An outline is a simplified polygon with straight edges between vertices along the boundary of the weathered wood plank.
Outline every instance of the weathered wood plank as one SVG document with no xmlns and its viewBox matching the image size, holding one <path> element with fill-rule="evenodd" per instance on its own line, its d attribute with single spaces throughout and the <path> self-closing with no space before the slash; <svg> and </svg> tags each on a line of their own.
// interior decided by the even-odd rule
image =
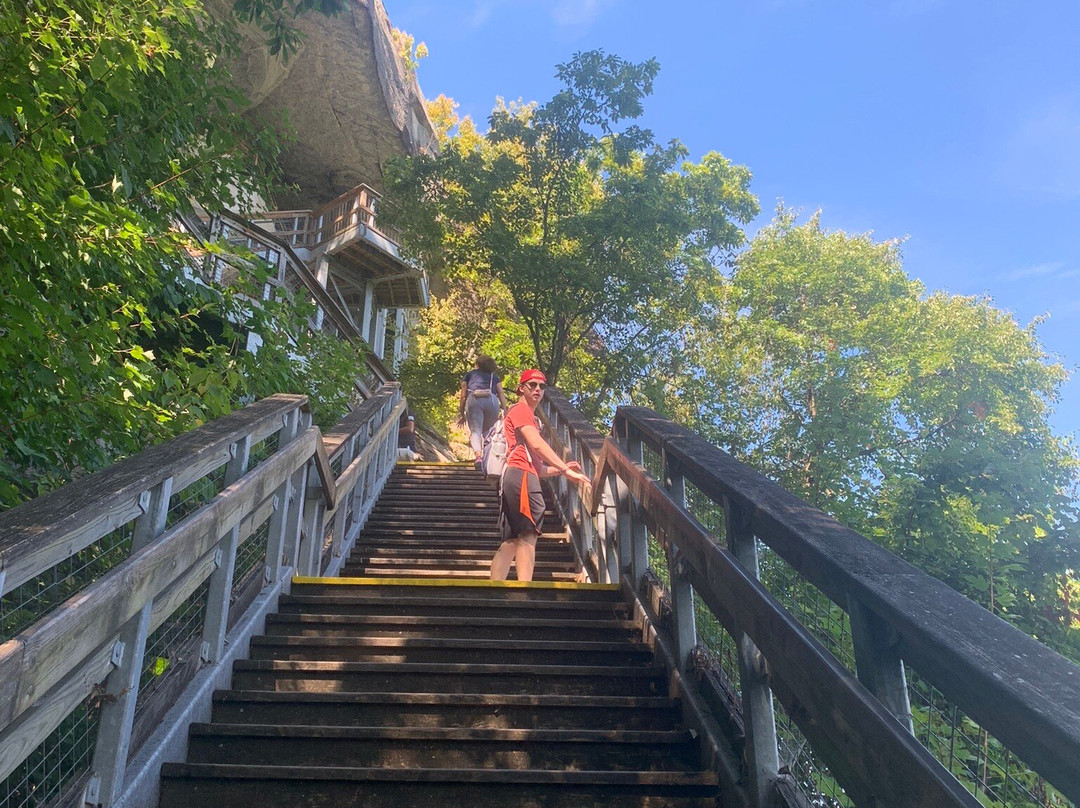
<svg viewBox="0 0 1080 808">
<path fill-rule="evenodd" d="M 586 456 L 595 464 L 599 459 L 604 443 L 604 437 L 591 422 L 586 419 L 573 407 L 565 396 L 557 388 L 549 387 L 545 392 L 544 399 L 547 405 L 557 412 L 562 422 L 569 426 L 573 434 L 580 442 L 582 454 Z"/>
<path fill-rule="evenodd" d="M 196 512 L 42 620 L 0 648 L 0 682 L 17 681 L 14 697 L 0 704 L 0 726 L 6 726 L 33 703 L 39 695 L 59 681 L 93 649 L 118 632 L 124 622 L 164 590 L 251 512 L 255 505 L 267 499 L 285 479 L 312 456 L 319 431 L 313 427 L 266 460 L 260 466 L 218 495 L 212 503 Z"/>
<path fill-rule="evenodd" d="M 330 462 L 322 441 L 316 441 L 316 449 L 314 457 L 314 463 L 322 488 L 327 509 L 333 509 L 337 503 L 338 492 Z"/>
<path fill-rule="evenodd" d="M 257 440 L 280 428 L 281 415 L 307 404 L 307 397 L 292 395 L 271 396 L 112 466 L 0 515 L 0 568 L 5 569 L 4 592 L 17 587 L 140 515 L 139 499 L 141 494 L 170 477 L 174 477 L 174 490 L 178 490 L 228 461 L 228 446 L 253 431 Z"/>
<path fill-rule="evenodd" d="M 330 502 L 345 504 L 348 496 L 356 484 L 358 475 L 371 463 L 374 456 L 384 448 L 385 441 L 390 437 L 391 430 L 396 433 L 398 419 L 405 410 L 407 404 L 402 400 L 391 411 L 385 422 L 381 425 L 369 442 L 339 475 L 335 483 L 336 489 L 333 498 L 328 498 Z M 332 519 L 336 515 L 334 507 L 328 507 L 326 519 Z"/>
<path fill-rule="evenodd" d="M 683 427 L 669 422 L 647 408 L 620 408 L 615 425 L 629 421 L 654 449 L 660 448 L 678 457 L 688 479 L 717 502 L 727 496 L 748 514 L 749 528 L 805 578 L 845 609 L 850 595 L 898 632 L 897 653 L 972 718 L 1073 800 L 1080 800 L 1080 668 L 935 579 L 794 496 Z"/>
<path fill-rule="evenodd" d="M 378 391 L 340 421 L 323 435 L 323 441 L 328 456 L 331 462 L 337 458 L 342 446 L 367 424 L 370 419 L 376 416 L 384 404 L 400 391 L 400 384 L 395 382 L 387 382 Z"/>
</svg>

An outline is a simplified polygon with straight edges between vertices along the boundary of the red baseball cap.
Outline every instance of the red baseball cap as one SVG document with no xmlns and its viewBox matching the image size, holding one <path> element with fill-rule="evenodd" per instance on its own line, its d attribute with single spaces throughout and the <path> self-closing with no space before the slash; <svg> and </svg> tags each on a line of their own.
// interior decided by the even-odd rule
<svg viewBox="0 0 1080 808">
<path fill-rule="evenodd" d="M 546 377 L 543 372 L 538 369 L 528 369 L 522 373 L 519 382 L 519 386 L 529 381 L 538 380 L 546 383 L 547 381 Z"/>
</svg>

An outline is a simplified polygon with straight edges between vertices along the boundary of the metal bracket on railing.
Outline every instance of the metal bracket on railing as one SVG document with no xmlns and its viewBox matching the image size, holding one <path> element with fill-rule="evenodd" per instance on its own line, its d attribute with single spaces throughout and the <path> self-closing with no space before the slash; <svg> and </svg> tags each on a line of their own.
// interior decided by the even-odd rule
<svg viewBox="0 0 1080 808">
<path fill-rule="evenodd" d="M 98 806 L 100 797 L 99 796 L 101 782 L 99 777 L 95 775 L 91 777 L 84 788 L 83 797 L 83 803 L 87 806 Z"/>
<path fill-rule="evenodd" d="M 238 449 L 238 443 L 233 443 L 229 445 L 228 452 L 230 459 L 235 459 L 237 455 Z"/>
<path fill-rule="evenodd" d="M 219 546 L 215 551 L 213 561 L 214 568 L 217 569 L 222 566 L 223 558 L 223 551 Z"/>
<path fill-rule="evenodd" d="M 117 640 L 113 646 L 110 659 L 110 663 L 118 669 L 121 665 L 123 661 L 125 646 L 123 641 Z"/>
<path fill-rule="evenodd" d="M 211 662 L 211 653 L 210 642 L 206 640 L 203 640 L 200 646 L 200 659 L 204 662 Z"/>
<path fill-rule="evenodd" d="M 275 494 L 272 499 L 272 510 L 277 511 L 280 503 L 278 495 Z"/>
<path fill-rule="evenodd" d="M 264 582 L 269 584 L 272 580 L 272 571 L 268 565 L 264 565 Z"/>
<path fill-rule="evenodd" d="M 140 510 L 143 514 L 147 513 L 149 509 L 151 501 L 152 493 L 150 490 L 142 491 L 139 496 L 138 503 Z"/>
</svg>

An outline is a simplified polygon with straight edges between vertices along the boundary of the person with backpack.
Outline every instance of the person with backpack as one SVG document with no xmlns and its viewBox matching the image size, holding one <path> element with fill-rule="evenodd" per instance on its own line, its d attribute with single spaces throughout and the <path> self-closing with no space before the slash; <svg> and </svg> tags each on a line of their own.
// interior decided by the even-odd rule
<svg viewBox="0 0 1080 808">
<path fill-rule="evenodd" d="M 491 563 L 490 576 L 491 580 L 505 580 L 513 563 L 518 581 L 532 581 L 535 563 L 536 543 L 541 531 L 545 505 L 540 483 L 541 477 L 562 475 L 575 482 L 587 485 L 591 482 L 576 461 L 563 461 L 540 434 L 538 421 L 535 414 L 546 389 L 546 377 L 539 369 L 529 369 L 522 374 L 517 389 L 519 400 L 507 413 L 503 422 L 508 451 L 506 465 L 501 477 L 499 524 L 502 542 Z"/>
<path fill-rule="evenodd" d="M 459 423 L 467 422 L 470 435 L 469 439 L 474 455 L 474 461 L 478 470 L 482 470 L 482 456 L 485 435 L 491 430 L 501 413 L 506 411 L 507 405 L 501 381 L 496 372 L 496 364 L 490 356 L 479 355 L 474 369 L 469 371 L 463 378 L 459 395 Z"/>
</svg>

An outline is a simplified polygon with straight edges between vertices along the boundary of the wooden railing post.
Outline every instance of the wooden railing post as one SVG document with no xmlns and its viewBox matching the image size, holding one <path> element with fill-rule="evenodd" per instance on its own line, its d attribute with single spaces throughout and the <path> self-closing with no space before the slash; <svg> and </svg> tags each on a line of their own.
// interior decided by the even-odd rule
<svg viewBox="0 0 1080 808">
<path fill-rule="evenodd" d="M 351 496 L 346 495 L 337 501 L 333 522 L 333 558 L 341 556 L 346 539 L 346 522 Z M 341 466 L 343 470 L 348 467 L 354 456 L 353 451 L 354 443 L 351 439 L 341 452 Z"/>
<path fill-rule="evenodd" d="M 91 774 L 83 795 L 85 804 L 107 806 L 115 802 L 122 789 L 130 745 L 142 669 L 153 604 L 148 603 L 124 625 L 113 648 L 112 664 L 114 668 L 105 681 L 105 695 L 101 709 Z M 142 513 L 135 522 L 131 551 L 134 555 L 165 531 L 174 478 L 170 477 L 142 494 L 139 502 Z"/>
<path fill-rule="evenodd" d="M 304 535 L 303 530 L 305 515 L 307 488 L 307 481 L 312 476 L 317 476 L 314 461 L 302 465 L 289 477 L 290 491 L 290 513 L 289 524 L 283 535 L 282 564 L 298 569 L 299 562 Z M 300 411 L 297 434 L 304 432 L 312 425 L 312 413 Z"/>
<path fill-rule="evenodd" d="M 216 559 L 216 568 L 209 578 L 201 651 L 201 658 L 207 662 L 217 662 L 223 653 L 232 590 L 239 533 L 238 525 L 224 535 L 219 543 Z M 226 466 L 224 483 L 226 487 L 235 482 L 247 471 L 252 438 L 248 435 L 230 446 L 230 460 Z"/>
<path fill-rule="evenodd" d="M 641 594 L 644 579 L 648 566 L 648 543 L 645 523 L 637 509 L 641 506 L 628 494 L 627 498 L 628 532 L 628 540 L 630 573 L 635 593 Z M 631 462 L 640 467 L 644 466 L 644 443 L 630 424 L 626 422 L 626 453 Z"/>
<path fill-rule="evenodd" d="M 297 573 L 303 576 L 318 576 L 321 572 L 322 553 L 325 537 L 325 501 L 320 487 L 311 483 L 318 478 L 313 460 L 305 465 L 305 475 L 301 482 L 301 489 L 304 493 L 304 504 L 300 545 L 297 555 Z"/>
<path fill-rule="evenodd" d="M 674 541 L 666 541 L 670 589 L 670 594 L 674 623 L 673 630 L 677 659 L 680 670 L 686 671 L 690 664 L 692 651 L 697 644 L 693 589 L 685 569 L 681 555 Z M 677 465 L 668 454 L 663 452 L 663 463 L 666 487 L 670 495 L 680 509 L 686 510 L 685 479 Z"/>
<path fill-rule="evenodd" d="M 765 808 L 772 803 L 772 795 L 778 776 L 779 763 L 773 702 L 765 660 L 751 639 L 744 633 L 736 638 L 740 676 L 743 723 L 746 740 L 746 755 L 750 803 L 755 808 Z M 723 507 L 728 547 L 748 573 L 757 578 L 759 574 L 757 541 L 749 525 L 747 514 L 729 499 L 724 498 Z"/>
<path fill-rule="evenodd" d="M 268 584 L 277 580 L 281 573 L 283 551 L 291 536 L 295 535 L 299 529 L 301 512 L 301 492 L 294 489 L 293 483 L 295 475 L 289 477 L 280 485 L 275 493 L 274 509 L 270 519 L 265 560 L 264 584 Z M 283 417 L 284 424 L 277 434 L 279 450 L 291 441 L 299 434 L 301 425 L 300 410 L 294 410 Z"/>
<path fill-rule="evenodd" d="M 853 596 L 848 594 L 848 606 L 858 678 L 913 735 L 913 722 L 904 664 L 895 649 L 897 637 L 894 631 L 877 615 Z"/>
<path fill-rule="evenodd" d="M 621 575 L 620 546 L 619 530 L 620 526 L 620 503 L 618 489 L 618 481 L 616 475 L 608 475 L 607 479 L 602 483 L 601 504 L 598 510 L 596 524 L 602 539 L 604 550 L 606 583 L 618 583 Z"/>
</svg>

